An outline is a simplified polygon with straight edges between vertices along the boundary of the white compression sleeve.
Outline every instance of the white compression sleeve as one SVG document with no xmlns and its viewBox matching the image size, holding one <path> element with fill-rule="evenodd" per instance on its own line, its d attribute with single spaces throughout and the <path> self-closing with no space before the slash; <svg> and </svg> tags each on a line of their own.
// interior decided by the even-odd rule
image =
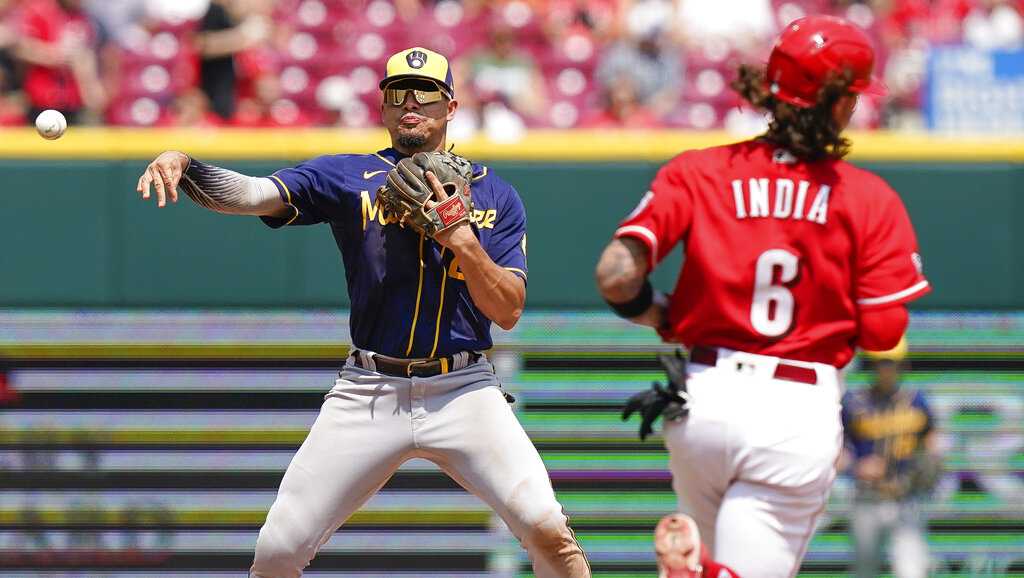
<svg viewBox="0 0 1024 578">
<path fill-rule="evenodd" d="M 280 212 L 285 206 L 276 186 L 269 178 L 248 176 L 226 169 L 207 164 L 192 158 L 179 183 L 179 187 L 200 206 L 220 213 L 240 215 L 272 215 Z"/>
</svg>

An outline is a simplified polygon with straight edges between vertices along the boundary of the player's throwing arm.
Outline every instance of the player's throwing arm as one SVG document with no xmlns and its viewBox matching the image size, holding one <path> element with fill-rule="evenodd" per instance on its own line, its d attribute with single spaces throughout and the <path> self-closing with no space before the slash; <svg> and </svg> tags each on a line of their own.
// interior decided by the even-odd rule
<svg viewBox="0 0 1024 578">
<path fill-rule="evenodd" d="M 291 213 L 270 178 L 252 177 L 204 163 L 178 151 L 165 151 L 158 156 L 146 168 L 137 183 L 137 191 L 143 199 L 151 199 L 151 188 L 155 193 L 158 208 L 166 206 L 168 201 L 175 204 L 179 199 L 178 190 L 179 186 L 198 204 L 210 210 L 228 214 L 281 217 Z"/>
</svg>

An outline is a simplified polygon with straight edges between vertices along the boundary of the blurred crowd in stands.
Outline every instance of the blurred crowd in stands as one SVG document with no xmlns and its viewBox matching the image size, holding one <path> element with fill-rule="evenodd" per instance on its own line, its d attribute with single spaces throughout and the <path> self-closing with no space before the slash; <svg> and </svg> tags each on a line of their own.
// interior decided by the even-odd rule
<svg viewBox="0 0 1024 578">
<path fill-rule="evenodd" d="M 364 127 L 377 123 L 380 95 L 376 85 L 388 54 L 416 44 L 444 53 L 452 60 L 460 111 L 451 130 L 457 139 L 480 131 L 496 139 L 514 139 L 527 128 L 611 127 L 754 130 L 764 119 L 741 106 L 728 87 L 738 63 L 765 61 L 772 36 L 790 21 L 810 12 L 842 15 L 870 31 L 879 49 L 878 69 L 892 93 L 885 101 L 862 101 L 854 121 L 859 128 L 915 128 L 921 125 L 921 96 L 929 46 L 966 43 L 986 50 L 1015 50 L 1024 44 L 1023 0 L 0 0 L 0 125 L 25 125 L 40 109 L 59 108 L 72 123 L 135 126 L 194 126 L 289 127 L 314 125 Z"/>
</svg>

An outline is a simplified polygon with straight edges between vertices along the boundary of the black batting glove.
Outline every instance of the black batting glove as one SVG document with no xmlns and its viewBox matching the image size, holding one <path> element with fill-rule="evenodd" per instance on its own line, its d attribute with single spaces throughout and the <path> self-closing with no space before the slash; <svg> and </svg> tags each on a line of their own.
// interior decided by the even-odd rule
<svg viewBox="0 0 1024 578">
<path fill-rule="evenodd" d="M 659 354 L 658 359 L 668 378 L 668 385 L 664 386 L 659 382 L 652 383 L 651 389 L 635 394 L 628 399 L 622 414 L 622 420 L 626 422 L 634 413 L 639 412 L 641 416 L 641 423 L 639 435 L 642 442 L 653 432 L 653 424 L 658 418 L 667 412 L 667 419 L 680 419 L 688 413 L 690 399 L 686 392 L 686 358 L 679 349 L 672 354 Z"/>
<path fill-rule="evenodd" d="M 653 424 L 669 407 L 673 406 L 672 416 L 676 419 L 685 416 L 688 410 L 689 398 L 667 388 L 659 382 L 654 382 L 650 390 L 643 391 L 633 395 L 628 399 L 622 414 L 622 420 L 626 421 L 637 411 L 641 416 L 641 423 L 639 434 L 641 441 L 645 441 L 646 437 L 653 432 Z"/>
</svg>

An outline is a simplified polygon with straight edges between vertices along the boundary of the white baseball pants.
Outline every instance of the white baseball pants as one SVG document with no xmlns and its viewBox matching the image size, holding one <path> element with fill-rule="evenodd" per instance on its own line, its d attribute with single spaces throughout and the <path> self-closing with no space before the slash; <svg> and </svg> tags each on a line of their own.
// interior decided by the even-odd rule
<svg viewBox="0 0 1024 578">
<path fill-rule="evenodd" d="M 864 498 L 855 501 L 850 521 L 850 528 L 855 548 L 856 558 L 855 574 L 857 578 L 872 578 L 879 575 L 882 561 L 885 537 L 890 537 L 889 554 L 892 565 L 892 574 L 897 578 L 926 578 L 929 573 L 930 562 L 926 523 L 922 516 L 920 505 L 915 498 L 907 498 L 902 501 Z"/>
<path fill-rule="evenodd" d="M 542 460 L 505 399 L 491 364 L 483 357 L 478 362 L 463 369 L 429 378 L 397 378 L 354 366 L 349 359 L 328 395 L 310 432 L 289 465 L 257 541 L 251 575 L 256 578 L 296 578 L 335 531 L 385 483 L 403 462 L 416 457 L 430 460 L 496 511 L 528 552 L 537 578 L 590 578 L 589 566 L 568 525 L 566 517 L 557 501 Z"/>
<path fill-rule="evenodd" d="M 842 442 L 840 411 L 841 394 L 836 368 L 822 364 L 801 364 L 816 370 L 817 384 L 808 384 L 773 378 L 778 358 L 719 349 L 716 366 L 690 364 L 688 386 L 693 401 L 689 415 L 680 421 L 665 424 L 665 439 L 680 509 L 694 518 L 713 559 L 734 569 L 743 578 L 788 578 L 796 575 L 818 518 L 826 504 Z"/>
</svg>

